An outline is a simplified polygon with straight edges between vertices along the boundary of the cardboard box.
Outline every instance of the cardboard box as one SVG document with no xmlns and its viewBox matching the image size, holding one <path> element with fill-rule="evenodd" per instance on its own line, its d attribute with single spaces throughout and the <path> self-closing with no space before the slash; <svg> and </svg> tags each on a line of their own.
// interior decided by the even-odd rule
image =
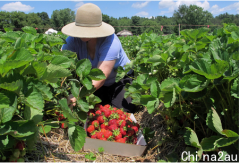
<svg viewBox="0 0 240 163">
<path fill-rule="evenodd" d="M 141 156 L 144 152 L 147 146 L 147 144 L 141 131 L 139 131 L 138 140 L 136 144 L 137 145 L 131 144 L 123 143 L 107 141 L 96 139 L 86 138 L 86 141 L 84 145 L 83 150 L 94 150 L 98 151 L 99 146 L 104 148 L 104 152 L 115 155 L 128 156 L 130 157 L 135 156 Z M 135 122 L 137 122 L 133 114 L 131 114 L 130 118 Z M 85 122 L 85 127 L 86 129 L 87 125 Z"/>
</svg>

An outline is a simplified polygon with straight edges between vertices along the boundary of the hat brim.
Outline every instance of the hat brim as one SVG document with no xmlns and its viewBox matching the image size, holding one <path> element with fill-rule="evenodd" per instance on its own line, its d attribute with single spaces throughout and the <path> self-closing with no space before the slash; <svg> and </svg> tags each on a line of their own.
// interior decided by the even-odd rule
<svg viewBox="0 0 240 163">
<path fill-rule="evenodd" d="M 102 22 L 102 25 L 97 27 L 87 27 L 77 26 L 76 27 L 75 22 L 68 24 L 64 26 L 61 30 L 63 34 L 65 34 L 69 36 L 83 38 L 92 38 L 105 37 L 111 35 L 115 32 L 115 29 L 110 25 L 104 22 Z"/>
</svg>

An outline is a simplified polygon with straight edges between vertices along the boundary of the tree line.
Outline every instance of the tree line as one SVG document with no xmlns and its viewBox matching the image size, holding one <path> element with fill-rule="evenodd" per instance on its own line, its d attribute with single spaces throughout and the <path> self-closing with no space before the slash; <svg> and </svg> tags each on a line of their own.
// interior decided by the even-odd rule
<svg viewBox="0 0 240 163">
<path fill-rule="evenodd" d="M 137 16 L 132 16 L 131 18 L 125 17 L 116 18 L 109 16 L 105 14 L 102 15 L 103 21 L 114 26 L 116 33 L 120 31 L 125 29 L 131 31 L 135 35 L 139 35 L 145 32 L 152 31 L 159 34 L 172 34 L 174 33 L 178 34 L 179 29 L 179 25 L 181 23 L 180 30 L 192 28 L 197 28 L 202 27 L 196 25 L 208 25 L 213 30 L 224 23 L 233 23 L 239 26 L 239 14 L 234 15 L 232 14 L 225 13 L 214 17 L 210 12 L 206 11 L 201 7 L 194 5 L 187 6 L 182 4 L 174 13 L 172 17 L 158 16 L 150 18 L 151 19 Z M 67 24 L 75 21 L 75 12 L 67 7 L 66 9 L 54 10 L 50 19 L 46 12 L 36 13 L 30 13 L 26 14 L 23 12 L 16 11 L 12 12 L 0 11 L 0 29 L 9 28 L 14 28 L 14 30 L 21 30 L 22 27 L 27 26 L 31 26 L 38 29 L 36 30 L 40 33 L 45 32 L 49 28 L 53 28 L 56 30 L 60 31 L 63 26 Z"/>
</svg>

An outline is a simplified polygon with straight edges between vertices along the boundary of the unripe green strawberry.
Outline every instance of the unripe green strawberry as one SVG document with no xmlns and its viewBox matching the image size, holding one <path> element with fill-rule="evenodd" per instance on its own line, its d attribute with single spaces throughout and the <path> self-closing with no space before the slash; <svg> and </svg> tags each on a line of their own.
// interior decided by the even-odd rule
<svg viewBox="0 0 240 163">
<path fill-rule="evenodd" d="M 24 150 L 26 149 L 22 150 L 20 156 L 22 157 L 26 155 L 26 150 Z"/>
<path fill-rule="evenodd" d="M 6 157 L 4 155 L 2 158 L 2 161 L 5 161 L 6 159 Z"/>
<path fill-rule="evenodd" d="M 18 149 L 14 149 L 13 154 L 14 157 L 17 158 L 18 158 L 20 154 L 20 150 Z"/>
<path fill-rule="evenodd" d="M 19 158 L 18 160 L 17 158 L 17 162 L 24 162 L 26 161 L 22 158 Z"/>
</svg>

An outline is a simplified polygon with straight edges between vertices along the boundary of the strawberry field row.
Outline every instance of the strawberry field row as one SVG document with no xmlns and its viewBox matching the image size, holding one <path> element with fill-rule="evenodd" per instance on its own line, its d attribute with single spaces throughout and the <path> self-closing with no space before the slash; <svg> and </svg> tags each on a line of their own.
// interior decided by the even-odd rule
<svg viewBox="0 0 240 163">
<path fill-rule="evenodd" d="M 172 136 L 185 141 L 186 146 L 186 150 L 195 155 L 197 151 L 197 157 L 196 161 L 202 160 L 204 153 L 216 154 L 216 150 L 224 152 L 224 158 L 232 154 L 238 154 L 239 124 L 239 26 L 229 24 L 224 24 L 224 27 L 215 30 L 211 33 L 208 28 L 203 28 L 192 30 L 185 30 L 181 31 L 181 36 L 170 35 L 164 36 L 159 36 L 154 33 L 145 33 L 138 36 L 121 38 L 121 42 L 129 57 L 133 60 L 127 65 L 125 70 L 119 67 L 117 80 L 121 79 L 131 68 L 136 73 L 135 78 L 132 84 L 127 86 L 127 91 L 125 95 L 133 98 L 133 102 L 138 105 L 144 105 L 148 110 L 149 114 L 161 113 L 164 118 L 168 128 L 169 132 Z M 176 156 L 176 161 L 185 160 L 187 159 L 181 158 L 175 153 L 170 156 Z M 160 107 L 163 102 L 164 108 Z"/>
</svg>

